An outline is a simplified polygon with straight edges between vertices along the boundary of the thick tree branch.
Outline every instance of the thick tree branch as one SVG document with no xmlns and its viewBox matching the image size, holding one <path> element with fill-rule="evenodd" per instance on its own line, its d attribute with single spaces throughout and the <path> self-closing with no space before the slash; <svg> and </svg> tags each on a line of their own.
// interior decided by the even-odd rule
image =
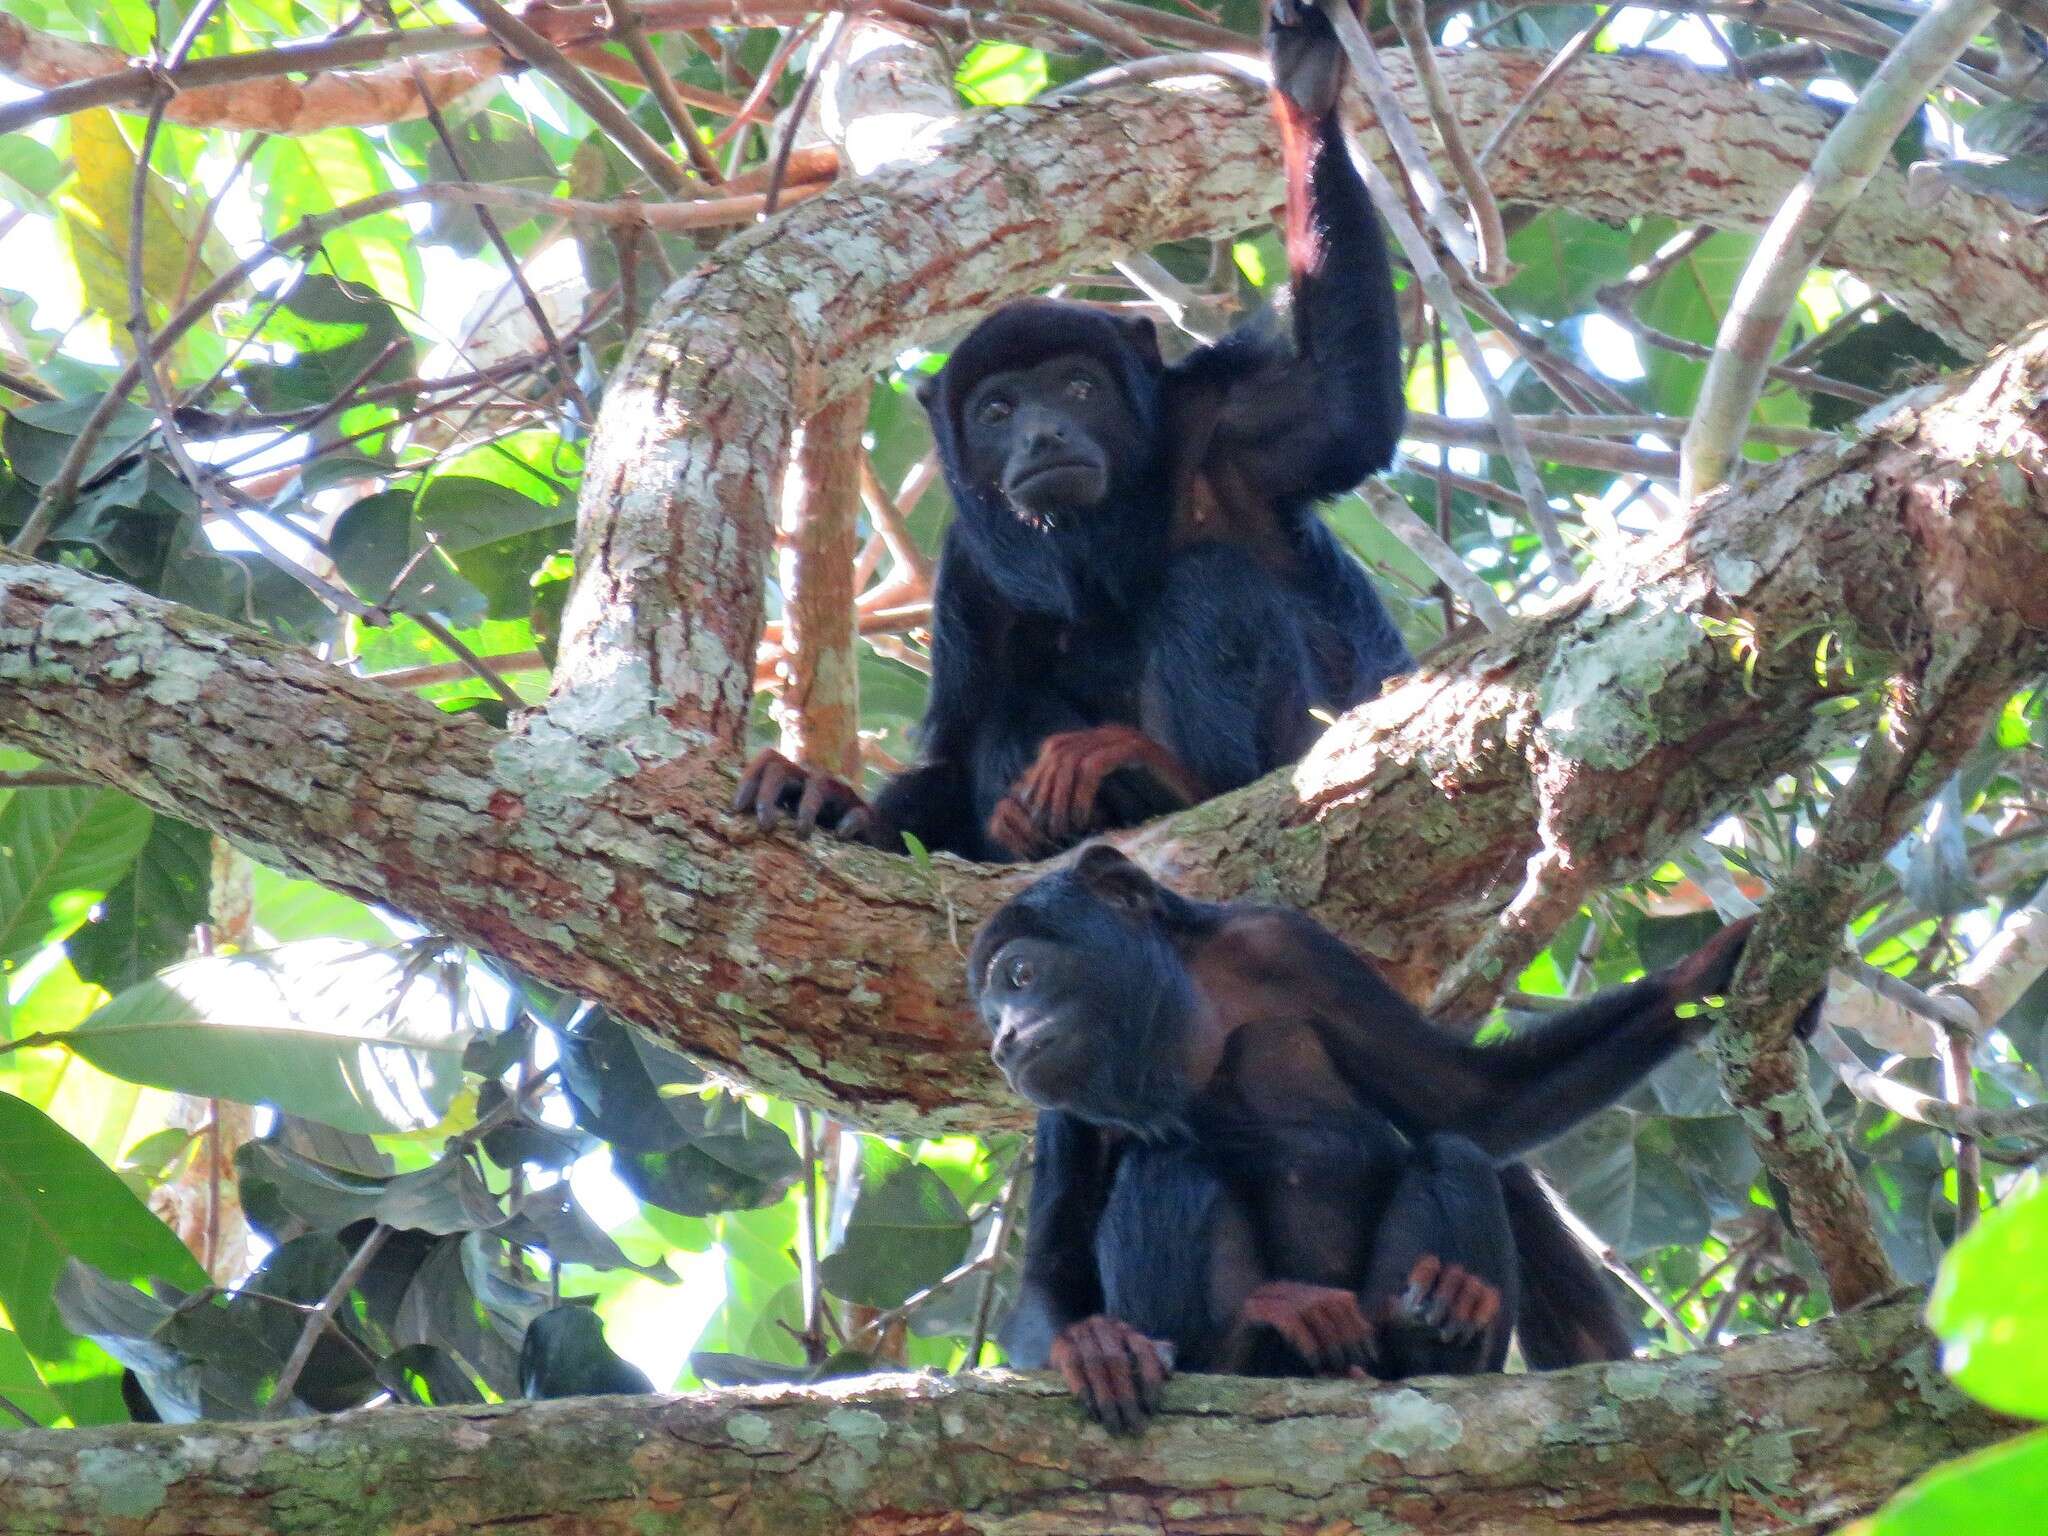
<svg viewBox="0 0 2048 1536">
<path fill-rule="evenodd" d="M 81 573 L 10 557 L 0 563 L 0 739 L 234 838 L 259 857 L 409 913 L 616 1009 L 763 1089 L 881 1128 L 982 1127 L 1015 1114 L 964 1017 L 958 941 L 1025 874 L 937 861 L 932 871 L 863 850 L 762 835 L 723 813 L 733 762 L 657 716 L 612 713 L 627 695 L 598 679 L 509 735 L 335 670 L 282 644 Z M 1851 730 L 1811 658 L 1826 634 L 1853 637 L 1865 680 L 1930 646 L 1984 640 L 1982 689 L 2012 686 L 2048 667 L 2048 336 L 2041 329 L 1978 370 L 1867 419 L 1867 437 L 1791 456 L 1588 580 L 1553 611 L 1469 647 L 1341 722 L 1303 765 L 1126 839 L 1159 872 L 1208 895 L 1253 893 L 1300 905 L 1381 958 L 1410 993 L 1422 993 L 1500 907 L 1504 886 L 1540 850 L 1551 856 L 1567 899 L 1627 877 L 1750 791 Z M 707 580 L 700 613 L 724 596 Z"/>
<path fill-rule="evenodd" d="M 1229 233 L 1268 214 L 1276 196 L 1276 154 L 1257 94 L 1236 83 L 1191 79 L 977 116 L 937 143 L 938 159 L 844 188 L 725 247 L 726 259 L 675 286 L 612 386 L 592 463 L 557 685 L 581 720 L 659 721 L 692 747 L 731 749 L 744 729 L 776 477 L 789 452 L 791 425 L 888 365 L 906 342 L 938 340 L 1003 298 L 1042 285 L 1081 263 L 1171 238 Z M 1620 218 L 1651 211 L 1730 227 L 1762 225 L 1775 211 L 1825 139 L 1829 118 L 1813 104 L 1663 58 L 1584 59 L 1571 94 L 1550 97 L 1499 155 L 1492 177 L 1499 196 Z M 1828 255 L 1957 343 L 1981 350 L 2048 309 L 2048 237 L 2027 231 L 2014 210 L 1951 190 L 1934 210 L 1908 207 L 1903 176 L 1887 166 L 1837 228 Z M 1546 62 L 1538 56 L 1473 51 L 1442 61 L 1468 137 L 1505 118 Z M 1424 112 L 1405 54 L 1383 60 L 1411 115 Z"/>
<path fill-rule="evenodd" d="M 1269 1536 L 1340 1530 L 1663 1536 L 1826 1528 L 1876 1505 L 1917 1468 L 2001 1438 L 2010 1428 L 1960 1397 L 1941 1377 L 1913 1303 L 1898 1303 L 1803 1330 L 1657 1364 L 1631 1362 L 1541 1376 L 1437 1378 L 1387 1387 L 1187 1377 L 1168 1385 L 1165 1413 L 1140 1441 L 1116 1441 L 1086 1422 L 1054 1380 L 1034 1376 L 872 1377 L 820 1388 L 743 1389 L 672 1398 L 585 1399 L 481 1409 L 395 1410 L 279 1424 L 29 1431 L 0 1436 L 0 1504 L 40 1536 L 206 1531 L 212 1536 L 367 1536 L 413 1526 L 430 1509 L 437 1527 L 623 1536 L 717 1530 L 735 1536 L 958 1536 L 1027 1530 L 1041 1536 L 1154 1536 L 1160 1531 Z M 1773 1502 L 1722 1493 L 1717 1472 L 1744 1472 Z"/>
</svg>

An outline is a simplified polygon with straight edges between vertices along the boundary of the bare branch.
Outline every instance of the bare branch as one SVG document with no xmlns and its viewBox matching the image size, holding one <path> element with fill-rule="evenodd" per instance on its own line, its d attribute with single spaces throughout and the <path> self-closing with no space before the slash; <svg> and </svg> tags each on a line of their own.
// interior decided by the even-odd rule
<svg viewBox="0 0 2048 1536">
<path fill-rule="evenodd" d="M 1756 246 L 1722 323 L 1681 452 L 1681 495 L 1690 500 L 1726 481 L 1737 463 L 1743 428 L 1761 392 L 1771 354 L 1798 292 L 1842 217 L 1861 194 L 1934 84 L 1995 13 L 1991 0 L 1935 0 L 1860 93 Z"/>
</svg>

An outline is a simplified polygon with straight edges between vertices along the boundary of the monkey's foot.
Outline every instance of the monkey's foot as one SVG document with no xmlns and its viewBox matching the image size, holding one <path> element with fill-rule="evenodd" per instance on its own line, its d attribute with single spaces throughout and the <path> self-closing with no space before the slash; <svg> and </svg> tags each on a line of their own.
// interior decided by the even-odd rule
<svg viewBox="0 0 2048 1536">
<path fill-rule="evenodd" d="M 773 828 L 781 819 L 790 819 L 799 837 L 807 837 L 820 826 L 845 840 L 868 842 L 879 825 L 871 808 L 852 787 L 836 777 L 802 767 L 771 748 L 753 758 L 742 778 L 730 808 L 737 814 L 754 813 L 763 831 Z"/>
<path fill-rule="evenodd" d="M 1387 1302 L 1390 1323 L 1433 1331 L 1443 1343 L 1456 1345 L 1476 1342 L 1502 1313 L 1501 1291 L 1456 1264 L 1446 1264 L 1435 1255 L 1425 1254 L 1412 1266 L 1406 1290 Z"/>
<path fill-rule="evenodd" d="M 1269 1281 L 1253 1289 L 1239 1308 L 1241 1320 L 1273 1329 L 1321 1375 L 1363 1377 L 1376 1358 L 1374 1331 L 1359 1304 L 1356 1294 L 1348 1290 L 1288 1281 Z"/>
<path fill-rule="evenodd" d="M 1172 1347 L 1147 1336 L 1118 1319 L 1099 1314 L 1066 1326 L 1053 1341 L 1050 1360 L 1093 1417 L 1114 1433 L 1137 1433 L 1159 1408 L 1162 1385 L 1172 1371 Z"/>
<path fill-rule="evenodd" d="M 1127 769 L 1143 770 L 1184 807 L 1203 799 L 1202 788 L 1167 748 L 1135 726 L 1112 724 L 1053 734 L 1042 742 L 1035 762 L 1012 787 L 1005 803 L 1013 802 L 1027 815 L 1041 842 L 1062 848 L 1106 826 L 1105 808 L 1099 803 L 1104 781 L 1113 773 Z"/>
</svg>

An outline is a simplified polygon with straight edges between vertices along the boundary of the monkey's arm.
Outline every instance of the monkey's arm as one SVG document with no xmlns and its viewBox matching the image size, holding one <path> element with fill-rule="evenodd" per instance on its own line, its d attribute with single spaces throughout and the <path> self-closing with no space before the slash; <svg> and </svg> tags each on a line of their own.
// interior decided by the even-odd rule
<svg viewBox="0 0 2048 1536">
<path fill-rule="evenodd" d="M 1031 1367 L 1046 1365 L 1052 1341 L 1069 1325 L 1101 1312 L 1104 1298 L 1093 1244 L 1108 1192 L 1103 1132 L 1071 1115 L 1043 1110 L 1037 1119 L 1021 1293 L 1012 1327 L 1019 1341 L 1010 1351 L 1016 1364 Z"/>
<path fill-rule="evenodd" d="M 1324 14 L 1305 0 L 1274 0 L 1268 43 L 1276 79 L 1272 102 L 1281 137 L 1286 197 L 1284 224 L 1290 271 L 1294 345 L 1291 355 L 1230 337 L 1190 368 L 1197 375 L 1213 370 L 1227 379 L 1211 452 L 1237 466 L 1279 504 L 1339 494 L 1391 465 L 1405 416 L 1404 377 L 1400 328 L 1384 232 L 1345 142 L 1336 104 L 1345 72 L 1340 47 Z"/>
</svg>

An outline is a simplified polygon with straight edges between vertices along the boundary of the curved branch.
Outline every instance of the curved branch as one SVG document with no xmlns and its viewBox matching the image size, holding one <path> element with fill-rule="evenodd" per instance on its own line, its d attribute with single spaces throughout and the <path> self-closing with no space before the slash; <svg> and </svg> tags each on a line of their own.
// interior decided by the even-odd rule
<svg viewBox="0 0 2048 1536">
<path fill-rule="evenodd" d="M 1170 239 L 1227 234 L 1266 217 L 1278 197 L 1277 156 L 1257 93 L 1239 84 L 1190 77 L 976 116 L 935 143 L 936 158 L 840 190 L 728 244 L 721 261 L 673 287 L 611 387 L 586 486 L 576 587 L 566 618 L 557 693 L 621 722 L 657 715 L 698 749 L 732 750 L 745 727 L 775 479 L 788 454 L 791 424 L 890 365 L 904 346 L 939 339 L 1004 298 L 1044 285 L 1076 266 Z M 1580 61 L 1572 92 L 1552 94 L 1499 154 L 1490 174 L 1498 197 L 1620 219 L 1651 212 L 1728 227 L 1760 227 L 1773 215 L 1825 140 L 1831 119 L 1818 105 L 1666 58 L 1598 56 Z M 2048 310 L 2048 232 L 2029 231 L 2015 209 L 1950 188 L 1934 208 L 1909 207 L 1902 173 L 1884 167 L 1836 230 L 1827 255 L 1957 345 L 1979 352 Z M 1469 51 L 1441 61 L 1469 138 L 1505 119 L 1548 62 L 1540 55 Z M 1426 110 L 1405 54 L 1382 60 L 1412 118 Z"/>
<path fill-rule="evenodd" d="M 2007 1436 L 2013 1427 L 1963 1399 L 1943 1381 L 1912 1301 L 1666 1363 L 1629 1362 L 1544 1375 L 1438 1378 L 1385 1386 L 1187 1377 L 1167 1385 L 1165 1412 L 1142 1439 L 1117 1441 L 1085 1422 L 1055 1380 L 1006 1374 L 860 1378 L 826 1385 L 343 1415 L 295 1422 L 20 1431 L 0 1436 L 0 1508 L 26 1511 L 34 1530 L 75 1534 L 125 1528 L 256 1536 L 317 1529 L 326 1536 L 370 1536 L 415 1522 L 422 1509 L 453 1529 L 573 1529 L 588 1536 L 636 1536 L 651 1529 L 785 1535 L 1036 1532 L 1048 1536 L 1175 1530 L 1282 1536 L 1309 1530 L 1515 1531 L 1520 1536 L 1713 1536 L 1726 1530 L 1827 1529 L 1876 1505 L 1917 1469 Z"/>
<path fill-rule="evenodd" d="M 234 838 L 262 859 L 403 911 L 607 1005 L 762 1089 L 877 1128 L 945 1130 L 1020 1118 L 990 1070 L 963 1006 L 959 942 L 1027 873 L 936 860 L 930 870 L 864 850 L 762 835 L 722 812 L 732 765 L 659 714 L 611 714 L 618 688 L 569 691 L 509 735 L 334 669 L 284 645 L 71 569 L 0 558 L 0 740 Z M 1375 954 L 1412 994 L 1421 994 L 1501 906 L 1505 884 L 1540 848 L 1552 852 L 1568 901 L 1623 878 L 1849 728 L 1811 662 L 1827 632 L 1858 636 L 1868 677 L 1885 658 L 1919 654 L 1934 632 L 2003 636 L 1984 648 L 1984 689 L 2014 685 L 2048 667 L 2048 327 L 1978 370 L 1867 419 L 1865 439 L 1804 450 L 1588 579 L 1558 608 L 1460 651 L 1339 723 L 1304 764 L 1125 839 L 1155 870 L 1204 895 L 1260 894 L 1299 905 Z"/>
</svg>

